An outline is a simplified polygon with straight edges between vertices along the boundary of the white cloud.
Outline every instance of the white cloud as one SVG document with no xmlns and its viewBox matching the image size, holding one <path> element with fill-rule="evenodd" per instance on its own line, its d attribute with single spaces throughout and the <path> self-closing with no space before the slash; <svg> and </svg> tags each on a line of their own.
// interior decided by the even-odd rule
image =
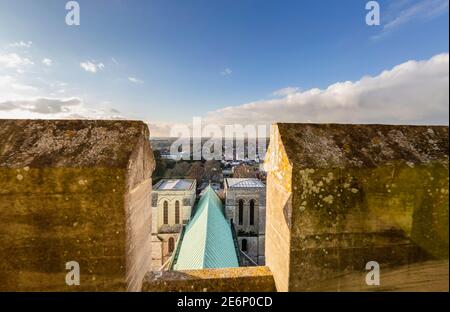
<svg viewBox="0 0 450 312">
<path fill-rule="evenodd" d="M 53 61 L 51 59 L 47 58 L 43 58 L 41 62 L 43 63 L 41 64 L 43 64 L 50 67 L 51 65 L 52 67 Z"/>
<path fill-rule="evenodd" d="M 124 119 L 124 115 L 113 109 L 98 109 L 88 108 L 80 98 L 62 98 L 40 97 L 34 97 L 36 98 L 31 98 L 19 100 L 0 101 L 0 118 L 35 119 L 118 119 Z"/>
<path fill-rule="evenodd" d="M 14 77 L 10 75 L 0 75 L 0 102 L 24 97 L 35 96 L 38 90 L 36 87 L 19 81 Z"/>
<path fill-rule="evenodd" d="M 20 42 L 15 42 L 8 45 L 8 47 L 17 48 L 17 47 L 20 48 L 30 48 L 32 45 L 32 41 L 18 41 Z"/>
<path fill-rule="evenodd" d="M 109 105 L 101 106 L 97 106 L 96 103 L 84 102 L 81 97 L 72 95 L 73 90 L 69 87 L 67 83 L 60 81 L 52 81 L 39 76 L 32 72 L 28 75 L 20 75 L 15 72 L 11 72 L 7 74 L 2 74 L 2 67 L 15 69 L 16 71 L 21 70 L 23 66 L 33 63 L 29 60 L 21 57 L 16 54 L 0 54 L 0 118 L 16 118 L 63 119 L 85 118 L 94 119 L 123 119 L 124 115 L 117 111 L 112 109 Z M 95 63 L 96 69 L 101 69 L 105 67 L 100 63 Z M 42 58 L 41 63 L 52 64 Z"/>
<path fill-rule="evenodd" d="M 82 118 L 97 119 L 122 119 L 125 117 L 121 113 L 108 107 L 104 108 L 93 108 L 92 104 L 86 104 L 78 97 L 61 95 L 67 93 L 64 88 L 68 85 L 63 82 L 48 82 L 39 78 L 30 80 L 36 84 L 32 85 L 22 80 L 29 80 L 29 77 L 6 75 L 0 75 L 0 118 L 20 118 L 59 119 L 78 119 Z"/>
<path fill-rule="evenodd" d="M 430 20 L 443 14 L 448 13 L 449 5 L 449 0 L 421 0 L 413 3 L 409 1 L 397 2 L 393 2 L 390 7 L 387 8 L 386 12 L 382 12 L 382 16 L 386 16 L 381 24 L 383 25 L 381 33 L 373 37 L 375 39 L 380 38 L 396 29 L 397 28 L 409 23 L 424 20 Z"/>
<path fill-rule="evenodd" d="M 215 124 L 222 125 L 239 123 L 244 124 L 252 123 L 269 125 L 275 122 L 362 123 L 423 124 L 448 124 L 449 106 L 449 53 L 437 55 L 427 61 L 408 61 L 382 73 L 374 77 L 365 77 L 355 82 L 348 81 L 338 82 L 325 89 L 313 89 L 292 93 L 282 98 L 252 102 L 238 106 L 224 108 L 208 113 L 203 120 L 205 124 Z"/>
<path fill-rule="evenodd" d="M 33 65 L 33 62 L 28 58 L 19 56 L 18 54 L 14 53 L 10 53 L 8 54 L 0 54 L 0 68 L 3 67 L 9 69 L 19 69 L 22 67 L 28 66 L 29 65 Z"/>
<path fill-rule="evenodd" d="M 70 107 L 74 106 L 78 106 L 81 104 L 81 100 L 77 98 L 60 99 L 52 98 L 39 98 L 24 100 L 15 100 L 0 102 L 0 111 L 9 111 L 18 110 L 27 111 L 32 113 L 47 114 L 55 114 L 70 111 Z"/>
<path fill-rule="evenodd" d="M 143 84 L 144 82 L 144 81 L 139 79 L 135 77 L 128 77 L 128 80 L 131 82 L 139 84 Z"/>
<path fill-rule="evenodd" d="M 224 76 L 229 75 L 233 74 L 232 73 L 232 70 L 229 68 L 225 68 L 221 73 L 221 75 L 226 75 Z"/>
<path fill-rule="evenodd" d="M 102 63 L 97 63 L 94 61 L 86 61 L 80 63 L 81 69 L 82 67 L 85 71 L 93 73 L 97 73 L 97 71 L 102 70 L 105 68 L 104 64 Z"/>
<path fill-rule="evenodd" d="M 284 88 L 277 90 L 272 93 L 275 96 L 287 96 L 291 94 L 297 93 L 299 90 L 299 88 L 295 87 L 287 87 L 285 88 Z"/>
</svg>

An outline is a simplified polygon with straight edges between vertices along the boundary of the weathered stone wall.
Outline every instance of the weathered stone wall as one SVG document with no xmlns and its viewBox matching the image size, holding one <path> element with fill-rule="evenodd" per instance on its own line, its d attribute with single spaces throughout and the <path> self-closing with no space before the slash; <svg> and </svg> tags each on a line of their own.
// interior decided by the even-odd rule
<svg viewBox="0 0 450 312">
<path fill-rule="evenodd" d="M 266 264 L 271 270 L 275 270 L 274 279 L 278 291 L 285 291 L 289 290 L 291 234 L 290 230 L 291 226 L 292 193 L 291 189 L 292 179 L 292 168 L 281 140 L 277 127 L 271 126 L 270 143 L 266 155 L 265 168 L 267 172 L 267 182 L 266 187 L 267 191 L 266 206 L 266 216 L 265 255 Z"/>
<path fill-rule="evenodd" d="M 150 208 L 151 176 L 154 165 L 153 156 L 148 139 L 148 128 L 144 123 L 135 121 L 82 121 L 0 120 L 0 290 L 5 291 L 139 290 L 142 279 L 150 264 L 150 237 L 151 225 Z M 66 286 L 65 279 L 67 271 L 65 265 L 69 261 L 76 261 L 80 264 L 81 286 Z"/>
<path fill-rule="evenodd" d="M 368 285 L 363 282 L 366 278 L 367 271 L 363 272 L 356 271 L 352 273 L 337 277 L 333 280 L 329 280 L 319 281 L 313 285 L 309 290 L 314 291 L 320 291 L 325 292 L 336 291 L 336 285 L 339 284 L 339 289 L 351 292 L 368 292 L 372 291 L 387 292 L 449 292 L 449 263 L 445 260 L 434 260 L 432 261 L 426 261 L 397 266 L 391 266 L 383 268 L 381 272 L 380 282 L 379 286 Z"/>
<path fill-rule="evenodd" d="M 152 270 L 156 271 L 160 270 L 163 265 L 167 264 L 167 262 L 171 257 L 173 253 L 176 249 L 176 244 L 179 239 L 180 233 L 173 232 L 171 233 L 162 233 L 152 234 Z M 173 238 L 175 250 L 170 251 L 169 246 L 169 240 Z M 166 265 L 165 268 L 169 268 Z"/>
<path fill-rule="evenodd" d="M 142 291 L 147 292 L 183 291 L 192 292 L 269 292 L 276 291 L 275 285 L 272 274 L 267 267 L 241 267 L 239 268 L 211 269 L 180 271 L 148 272 L 143 282 Z"/>
<path fill-rule="evenodd" d="M 278 290 L 286 291 L 317 290 L 317 285 L 325 282 L 329 290 L 346 290 L 340 276 L 354 272 L 363 272 L 368 261 L 380 262 L 382 270 L 388 266 L 407 265 L 429 259 L 443 259 L 448 261 L 448 127 L 342 125 L 279 124 L 273 126 L 266 164 L 268 170 L 267 197 L 266 264 L 272 269 Z M 354 283 L 364 284 L 364 278 Z"/>
</svg>

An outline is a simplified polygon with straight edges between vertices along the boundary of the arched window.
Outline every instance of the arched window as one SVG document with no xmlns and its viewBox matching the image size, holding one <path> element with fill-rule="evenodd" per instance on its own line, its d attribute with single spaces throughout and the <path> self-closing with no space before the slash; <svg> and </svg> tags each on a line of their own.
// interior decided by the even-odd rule
<svg viewBox="0 0 450 312">
<path fill-rule="evenodd" d="M 174 238 L 170 237 L 172 238 L 169 238 L 168 243 L 168 249 L 169 253 L 172 253 L 174 251 L 175 245 Z"/>
<path fill-rule="evenodd" d="M 164 201 L 163 206 L 163 222 L 164 224 L 168 224 L 168 202 L 166 201 Z"/>
<path fill-rule="evenodd" d="M 247 252 L 248 248 L 247 244 L 247 240 L 245 239 L 243 239 L 241 243 L 241 249 L 243 252 Z"/>
<path fill-rule="evenodd" d="M 175 224 L 180 224 L 180 206 L 179 201 L 176 201 L 175 204 Z"/>
<path fill-rule="evenodd" d="M 242 199 L 238 201 L 238 217 L 239 225 L 243 225 L 243 218 L 244 212 L 243 214 L 244 203 Z"/>
<path fill-rule="evenodd" d="M 249 223 L 250 225 L 254 225 L 255 209 L 255 201 L 252 199 L 250 202 L 250 210 Z"/>
</svg>

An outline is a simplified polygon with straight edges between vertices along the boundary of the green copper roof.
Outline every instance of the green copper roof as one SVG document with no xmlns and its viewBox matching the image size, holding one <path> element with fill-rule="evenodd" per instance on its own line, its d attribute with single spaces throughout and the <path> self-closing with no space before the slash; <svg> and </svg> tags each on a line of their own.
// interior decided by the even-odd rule
<svg viewBox="0 0 450 312">
<path fill-rule="evenodd" d="M 212 188 L 208 186 L 207 190 L 201 198 L 196 208 L 195 214 L 185 229 L 173 267 L 174 270 L 187 270 L 209 268 L 215 268 L 238 267 L 239 264 L 230 225 L 224 216 L 222 202 Z"/>
</svg>

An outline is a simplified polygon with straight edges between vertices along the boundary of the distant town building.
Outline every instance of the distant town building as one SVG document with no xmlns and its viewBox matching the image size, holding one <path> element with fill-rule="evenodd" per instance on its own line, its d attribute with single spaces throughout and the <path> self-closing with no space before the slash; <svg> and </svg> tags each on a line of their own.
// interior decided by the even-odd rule
<svg viewBox="0 0 450 312">
<path fill-rule="evenodd" d="M 227 178 L 224 183 L 225 195 L 225 215 L 227 219 L 234 223 L 241 252 L 243 253 L 242 260 L 249 265 L 256 264 L 261 265 L 265 265 L 265 222 L 266 200 L 266 186 L 259 179 L 253 178 Z"/>
<path fill-rule="evenodd" d="M 207 184 L 206 181 L 200 188 L 201 190 L 199 195 L 200 197 L 203 196 L 208 189 L 209 187 L 213 189 L 219 195 L 220 192 L 222 191 L 220 183 L 211 183 Z"/>
<path fill-rule="evenodd" d="M 233 174 L 233 172 L 232 168 L 228 169 L 223 169 L 222 172 L 224 178 L 231 178 Z"/>
<path fill-rule="evenodd" d="M 245 164 L 240 164 L 240 165 L 233 167 L 233 178 L 258 178 L 259 170 L 258 166 Z"/>
<path fill-rule="evenodd" d="M 188 223 L 191 217 L 192 211 L 196 198 L 196 181 L 192 179 L 163 179 L 153 186 L 152 195 L 152 257 L 152 266 L 153 270 L 158 270 L 169 260 L 174 250 L 180 233 L 184 225 Z"/>
</svg>

